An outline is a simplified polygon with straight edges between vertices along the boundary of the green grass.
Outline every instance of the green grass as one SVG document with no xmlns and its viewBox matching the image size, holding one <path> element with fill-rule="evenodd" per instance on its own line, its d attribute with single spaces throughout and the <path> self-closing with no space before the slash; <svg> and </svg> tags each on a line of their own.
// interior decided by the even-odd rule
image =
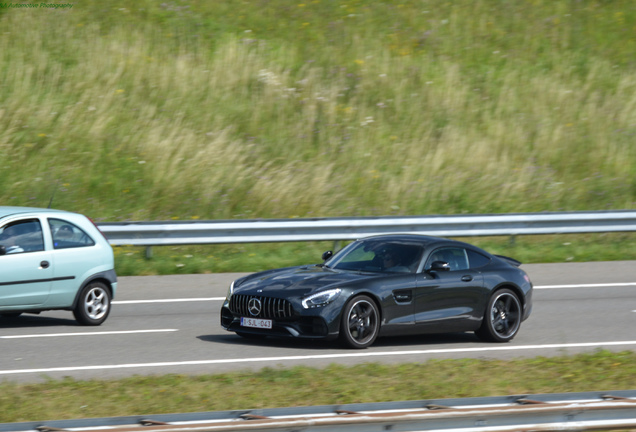
<svg viewBox="0 0 636 432">
<path fill-rule="evenodd" d="M 20 384 L 5 382 L 0 384 L 0 422 L 10 422 L 78 418 L 247 409 L 410 400 L 592 391 L 606 391 L 636 388 L 636 353 L 598 351 L 594 353 L 547 358 L 521 359 L 507 361 L 475 359 L 451 360 L 430 360 L 417 363 L 390 365 L 367 363 L 349 367 L 333 365 L 320 369 L 306 367 L 280 368 L 266 368 L 259 371 L 196 376 L 178 375 L 135 377 L 119 380 L 97 380 L 77 381 L 72 379 L 54 380 L 39 384 Z"/>
<path fill-rule="evenodd" d="M 83 0 L 67 11 L 48 9 L 2 9 L 0 13 L 0 71 L 4 77 L 0 97 L 0 157 L 8 168 L 0 172 L 0 202 L 9 205 L 47 205 L 54 190 L 56 207 L 87 213 L 97 221 L 489 213 L 577 210 L 634 209 L 636 202 L 636 95 L 634 68 L 636 5 L 628 0 L 607 2 L 519 1 L 502 4 L 499 0 L 371 2 L 256 0 L 236 9 L 231 0 L 203 1 L 138 2 Z"/>
<path fill-rule="evenodd" d="M 53 207 L 85 213 L 98 222 L 141 220 L 184 220 L 488 213 L 636 209 L 636 87 L 634 53 L 636 49 L 636 5 L 633 1 L 589 2 L 531 0 L 503 3 L 497 0 L 370 2 L 255 0 L 237 9 L 232 1 L 175 0 L 163 3 L 83 0 L 69 10 L 0 8 L 0 158 L 6 168 L 0 171 L 0 204 L 46 206 L 53 196 Z M 263 263 L 225 247 L 167 249 L 165 260 L 140 261 L 135 250 L 117 254 L 121 274 L 224 270 L 241 271 L 296 260 L 293 255 Z M 511 252 L 526 262 L 616 258 L 613 248 L 599 252 L 595 240 L 581 240 L 589 246 L 571 254 L 581 241 L 568 241 L 573 248 L 517 248 Z M 249 250 L 282 256 L 274 247 L 256 246 Z M 318 256 L 310 245 L 310 263 Z M 618 247 L 633 256 L 627 244 Z"/>
</svg>

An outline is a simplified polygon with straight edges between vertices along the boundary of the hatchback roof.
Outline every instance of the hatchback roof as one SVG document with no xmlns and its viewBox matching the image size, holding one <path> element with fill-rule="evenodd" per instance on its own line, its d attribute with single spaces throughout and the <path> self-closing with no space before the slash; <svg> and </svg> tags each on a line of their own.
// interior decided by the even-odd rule
<svg viewBox="0 0 636 432">
<path fill-rule="evenodd" d="M 27 207 L 7 206 L 0 206 L 0 218 L 13 215 L 25 213 L 41 213 L 45 212 L 52 213 L 61 213 L 66 211 L 61 210 L 44 208 Z"/>
</svg>

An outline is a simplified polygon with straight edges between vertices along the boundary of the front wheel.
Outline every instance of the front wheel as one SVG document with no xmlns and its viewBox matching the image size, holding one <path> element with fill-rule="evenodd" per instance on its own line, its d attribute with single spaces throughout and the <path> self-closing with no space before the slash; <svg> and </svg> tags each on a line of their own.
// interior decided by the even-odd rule
<svg viewBox="0 0 636 432">
<path fill-rule="evenodd" d="M 364 295 L 360 295 L 350 300 L 346 305 L 343 311 L 340 328 L 340 338 L 345 345 L 351 348 L 361 349 L 370 346 L 378 336 L 380 327 L 380 320 L 378 308 L 372 299 Z"/>
<path fill-rule="evenodd" d="M 77 305 L 73 311 L 74 317 L 80 324 L 85 325 L 94 326 L 101 325 L 106 319 L 110 312 L 111 298 L 110 291 L 103 282 L 92 282 L 83 288 L 80 294 Z"/>
<path fill-rule="evenodd" d="M 490 299 L 480 328 L 475 332 L 479 338 L 486 341 L 495 342 L 507 342 L 513 339 L 518 332 L 521 323 L 522 315 L 522 307 L 517 295 L 512 291 L 508 289 L 502 289 L 495 292 Z"/>
</svg>

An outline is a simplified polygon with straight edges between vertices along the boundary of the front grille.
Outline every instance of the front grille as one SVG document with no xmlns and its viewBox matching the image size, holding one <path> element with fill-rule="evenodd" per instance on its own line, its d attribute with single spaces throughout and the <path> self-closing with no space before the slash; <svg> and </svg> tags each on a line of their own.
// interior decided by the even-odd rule
<svg viewBox="0 0 636 432">
<path fill-rule="evenodd" d="M 256 299 L 260 301 L 261 307 L 260 313 L 254 317 L 266 319 L 281 319 L 293 317 L 293 309 L 291 303 L 284 299 L 259 296 L 245 295 L 238 295 L 236 294 L 231 296 L 229 307 L 233 314 L 248 317 L 253 317 L 249 310 L 249 303 L 252 298 Z"/>
</svg>

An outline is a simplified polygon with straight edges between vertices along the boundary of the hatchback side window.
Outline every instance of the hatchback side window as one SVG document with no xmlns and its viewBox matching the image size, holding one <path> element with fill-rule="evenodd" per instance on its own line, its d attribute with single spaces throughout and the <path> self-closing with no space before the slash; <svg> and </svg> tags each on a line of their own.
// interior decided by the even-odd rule
<svg viewBox="0 0 636 432">
<path fill-rule="evenodd" d="M 60 249 L 84 247 L 96 245 L 95 244 L 94 240 L 80 228 L 70 222 L 58 219 L 49 219 L 49 225 L 52 233 L 54 249 Z"/>
<path fill-rule="evenodd" d="M 13 222 L 1 228 L 0 229 L 0 245 L 4 246 L 5 253 L 10 254 L 41 251 L 44 249 L 43 235 L 41 225 L 38 219 L 29 219 Z"/>
</svg>

